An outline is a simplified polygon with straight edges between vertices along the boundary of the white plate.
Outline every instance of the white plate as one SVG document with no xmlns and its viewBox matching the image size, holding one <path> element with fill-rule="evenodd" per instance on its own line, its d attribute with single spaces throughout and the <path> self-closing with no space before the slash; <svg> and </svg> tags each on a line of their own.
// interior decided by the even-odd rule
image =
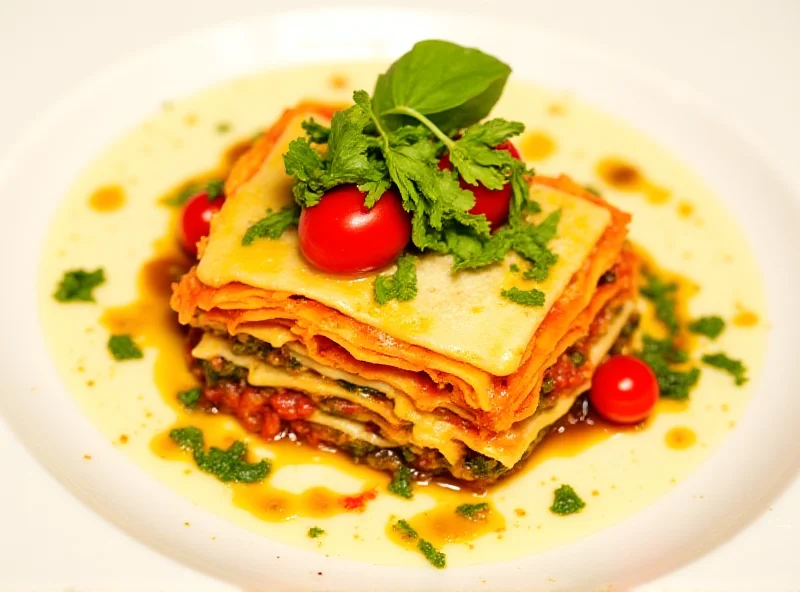
<svg viewBox="0 0 800 592">
<path fill-rule="evenodd" d="M 519 24 L 391 11 L 338 11 L 289 14 L 184 37 L 123 64 L 71 94 L 34 126 L 0 166 L 5 213 L 0 223 L 0 252 L 8 254 L 6 276 L 14 279 L 14 290 L 5 290 L 0 302 L 5 315 L 0 351 L 18 370 L 1 377 L 3 414 L 20 439 L 71 491 L 140 540 L 192 565 L 249 588 L 306 589 L 319 587 L 321 570 L 328 590 L 486 589 L 529 589 L 555 580 L 561 590 L 585 589 L 611 583 L 623 588 L 667 572 L 719 544 L 764 510 L 769 501 L 797 474 L 800 458 L 792 424 L 800 411 L 800 370 L 787 359 L 800 323 L 794 312 L 794 297 L 800 287 L 794 268 L 800 245 L 800 217 L 795 199 L 753 148 L 736 136 L 687 90 L 589 46 Z M 446 570 L 379 568 L 287 548 L 225 523 L 179 498 L 123 459 L 80 413 L 46 359 L 45 338 L 38 329 L 35 277 L 47 221 L 74 175 L 110 141 L 159 106 L 165 98 L 186 95 L 215 82 L 261 68 L 312 61 L 395 57 L 419 38 L 442 37 L 477 46 L 508 60 L 519 77 L 570 91 L 639 127 L 691 164 L 726 201 L 753 245 L 765 277 L 772 328 L 767 362 L 754 399 L 743 420 L 709 462 L 667 496 L 624 523 L 576 543 L 509 564 Z M 186 516 L 193 526 L 191 533 L 174 525 L 174 515 Z M 81 457 L 88 449 L 94 451 L 91 471 Z M 701 490 L 708 504 L 692 504 L 691 497 Z M 530 60 L 529 56 L 551 56 L 549 60 Z"/>
</svg>

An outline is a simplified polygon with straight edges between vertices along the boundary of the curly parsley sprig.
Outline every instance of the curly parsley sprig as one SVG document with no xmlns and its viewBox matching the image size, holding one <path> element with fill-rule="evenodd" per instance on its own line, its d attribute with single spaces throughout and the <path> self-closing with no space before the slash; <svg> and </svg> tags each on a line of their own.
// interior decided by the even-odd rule
<svg viewBox="0 0 800 592">
<path fill-rule="evenodd" d="M 480 51 L 441 40 L 421 41 L 379 76 L 372 96 L 363 89 L 353 93 L 354 105 L 333 115 L 329 128 L 312 119 L 303 123 L 306 137 L 293 140 L 284 156 L 285 171 L 294 179 L 292 190 L 297 205 L 306 208 L 314 207 L 326 192 L 340 185 L 356 185 L 365 195 L 365 206 L 371 208 L 390 187 L 396 187 L 412 220 L 411 238 L 412 250 L 453 255 L 453 272 L 484 267 L 501 262 L 512 249 L 531 264 L 523 278 L 542 281 L 557 258 L 546 246 L 555 233 L 560 213 L 553 213 L 537 226 L 526 222 L 527 215 L 541 210 L 529 197 L 528 175 L 533 173 L 507 151 L 495 149 L 524 131 L 524 124 L 497 118 L 482 122 L 499 99 L 511 70 L 501 61 Z M 496 190 L 511 184 L 508 225 L 491 235 L 489 222 L 484 215 L 469 214 L 476 202 L 473 192 L 462 187 L 460 179 L 469 185 Z M 413 272 L 414 259 L 401 258 L 397 273 L 390 277 L 380 276 L 376 282 L 376 298 L 381 304 L 391 299 L 406 300 L 416 295 L 416 276 Z M 247 244 L 260 237 L 276 238 L 294 221 L 287 213 L 278 221 L 279 213 L 273 213 L 247 232 Z M 440 160 L 447 154 L 452 170 L 440 168 Z M 538 298 L 526 300 L 527 305 L 541 306 Z M 325 145 L 324 151 L 314 146 Z"/>
</svg>

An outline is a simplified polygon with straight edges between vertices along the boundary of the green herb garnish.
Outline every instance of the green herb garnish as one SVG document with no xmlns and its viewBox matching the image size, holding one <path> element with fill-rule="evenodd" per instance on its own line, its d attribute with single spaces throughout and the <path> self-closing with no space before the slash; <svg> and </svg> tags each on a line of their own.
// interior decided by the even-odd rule
<svg viewBox="0 0 800 592">
<path fill-rule="evenodd" d="M 648 283 L 640 289 L 640 293 L 654 304 L 656 316 L 667 328 L 672 336 L 676 334 L 679 328 L 676 300 L 677 282 L 671 282 L 665 283 L 656 275 L 645 271 L 644 275 Z"/>
<path fill-rule="evenodd" d="M 184 407 L 188 409 L 194 409 L 196 406 L 202 395 L 203 389 L 199 387 L 196 387 L 179 392 L 176 397 Z"/>
<path fill-rule="evenodd" d="M 700 374 L 700 369 L 694 368 L 684 371 L 672 369 L 672 365 L 685 363 L 688 359 L 688 353 L 678 349 L 670 339 L 661 340 L 645 335 L 643 339 L 643 349 L 635 354 L 652 369 L 657 379 L 661 397 L 679 400 L 686 400 L 689 396 L 689 391 L 698 381 Z"/>
<path fill-rule="evenodd" d="M 322 529 L 316 526 L 315 526 L 313 527 L 312 527 L 308 530 L 307 535 L 310 538 L 317 538 L 324 534 L 325 534 L 325 530 Z"/>
<path fill-rule="evenodd" d="M 702 362 L 708 365 L 722 370 L 730 374 L 734 379 L 735 385 L 740 386 L 749 381 L 746 375 L 747 371 L 745 366 L 740 360 L 732 359 L 722 352 L 712 354 L 707 354 L 702 357 Z"/>
<path fill-rule="evenodd" d="M 108 349 L 116 361 L 121 361 L 143 358 L 143 353 L 133 340 L 130 335 L 111 335 L 107 344 Z"/>
<path fill-rule="evenodd" d="M 548 377 L 543 380 L 541 388 L 541 393 L 545 395 L 551 393 L 555 389 L 556 385 L 555 381 L 552 377 Z"/>
<path fill-rule="evenodd" d="M 516 287 L 509 288 L 511 289 L 501 291 L 501 295 L 505 298 L 513 302 L 530 307 L 540 307 L 544 305 L 545 301 L 545 293 L 537 289 L 532 289 L 527 291 L 521 290 Z"/>
<path fill-rule="evenodd" d="M 264 238 L 268 238 L 273 240 L 278 239 L 290 226 L 296 226 L 299 221 L 300 213 L 300 207 L 296 205 L 286 206 L 277 213 L 270 213 L 264 218 L 255 223 L 248 228 L 243 237 L 241 243 L 244 246 L 249 246 L 257 239 Z"/>
<path fill-rule="evenodd" d="M 519 266 L 515 263 L 514 263 L 509 266 L 509 270 L 513 273 L 518 273 L 521 271 L 520 270 Z"/>
<path fill-rule="evenodd" d="M 585 363 L 587 358 L 585 354 L 579 350 L 575 350 L 570 353 L 570 358 L 572 362 L 575 367 L 580 367 Z"/>
<path fill-rule="evenodd" d="M 440 569 L 446 567 L 446 558 L 445 554 L 439 551 L 430 543 L 420 538 L 417 544 L 417 548 L 426 558 L 431 564 Z M 391 527 L 400 533 L 407 540 L 412 541 L 418 539 L 418 534 L 414 528 L 405 520 L 401 519 Z"/>
<path fill-rule="evenodd" d="M 412 220 L 412 243 L 416 249 L 454 256 L 454 271 L 480 268 L 501 262 L 512 249 L 530 264 L 524 278 L 543 281 L 557 257 L 546 246 L 555 231 L 561 213 L 551 213 L 538 227 L 525 219 L 528 213 L 541 212 L 539 204 L 530 199 L 526 165 L 497 147 L 523 131 L 522 123 L 496 119 L 481 122 L 499 98 L 511 70 L 506 64 L 477 50 L 442 41 L 432 40 L 418 43 L 378 78 L 372 97 L 363 89 L 353 94 L 354 105 L 333 115 L 329 129 L 309 119 L 304 125 L 307 137 L 291 142 L 284 156 L 285 171 L 294 178 L 293 194 L 300 207 L 315 207 L 326 191 L 340 185 L 354 184 L 365 193 L 365 207 L 372 207 L 390 187 L 396 187 Z M 475 195 L 459 185 L 459 177 L 468 185 L 499 189 L 510 183 L 512 194 L 508 224 L 491 235 L 487 217 L 468 213 L 475 203 Z M 392 299 L 412 299 L 417 294 L 410 280 L 404 292 L 398 280 L 391 292 L 386 284 L 391 277 L 379 276 L 376 281 L 376 298 L 380 304 Z M 439 161 L 446 154 L 453 170 L 439 170 Z M 327 144 L 326 150 L 318 151 L 311 144 Z"/>
<path fill-rule="evenodd" d="M 695 320 L 688 325 L 688 330 L 693 333 L 703 335 L 711 339 L 715 339 L 721 334 L 725 327 L 725 322 L 720 316 L 714 315 L 701 317 Z"/>
<path fill-rule="evenodd" d="M 222 381 L 237 382 L 247 377 L 248 373 L 248 369 L 244 367 L 238 366 L 231 362 L 220 358 L 221 362 L 218 364 L 213 364 L 206 360 L 201 360 L 200 363 L 203 370 L 207 386 L 215 386 Z"/>
<path fill-rule="evenodd" d="M 76 269 L 65 272 L 53 297 L 60 302 L 73 302 L 77 301 L 90 302 L 96 302 L 92 293 L 93 289 L 105 282 L 105 277 L 103 268 L 99 268 L 90 272 L 80 269 Z"/>
<path fill-rule="evenodd" d="M 375 297 L 377 302 L 382 305 L 393 299 L 400 301 L 408 301 L 413 299 L 417 295 L 416 257 L 405 254 L 398 259 L 396 271 L 392 274 L 377 276 L 375 280 Z"/>
<path fill-rule="evenodd" d="M 482 455 L 476 454 L 476 455 L 466 458 L 464 462 L 467 469 L 469 469 L 473 476 L 480 478 L 484 478 L 494 476 L 503 472 L 505 467 L 495 459 L 492 459 Z"/>
<path fill-rule="evenodd" d="M 418 537 L 418 533 L 416 531 L 405 519 L 402 519 L 393 525 L 393 529 L 398 531 L 405 537 L 411 539 L 415 539 Z"/>
<path fill-rule="evenodd" d="M 246 444 L 240 441 L 234 442 L 226 451 L 212 446 L 208 452 L 204 452 L 204 441 L 203 432 L 198 428 L 190 426 L 183 428 L 178 428 L 171 430 L 170 437 L 176 444 L 185 450 L 191 452 L 198 468 L 215 476 L 223 482 L 251 483 L 260 482 L 268 475 L 271 469 L 271 465 L 268 460 L 263 459 L 255 463 L 246 463 L 247 448 Z"/>
<path fill-rule="evenodd" d="M 221 179 L 215 179 L 208 182 L 206 186 L 206 191 L 207 197 L 209 202 L 213 201 L 219 197 L 223 196 L 224 190 L 225 181 Z"/>
<path fill-rule="evenodd" d="M 455 510 L 457 514 L 473 521 L 485 520 L 489 509 L 489 504 L 484 502 L 483 503 L 473 504 L 467 504 L 467 503 L 459 505 Z"/>
<path fill-rule="evenodd" d="M 431 564 L 438 569 L 444 569 L 446 566 L 446 555 L 438 550 L 428 541 L 420 539 L 417 545 L 418 550 L 422 553 Z"/>
<path fill-rule="evenodd" d="M 403 498 L 409 499 L 413 497 L 413 485 L 412 485 L 410 469 L 406 466 L 402 466 L 395 471 L 391 482 L 388 487 L 388 491 Z"/>
<path fill-rule="evenodd" d="M 227 122 L 219 122 L 216 126 L 216 131 L 220 134 L 224 134 L 230 131 L 232 127 L 231 123 Z"/>
<path fill-rule="evenodd" d="M 577 494 L 571 486 L 564 484 L 554 491 L 554 501 L 550 509 L 551 512 L 560 515 L 567 515 L 579 512 L 584 508 L 586 504 Z"/>
</svg>

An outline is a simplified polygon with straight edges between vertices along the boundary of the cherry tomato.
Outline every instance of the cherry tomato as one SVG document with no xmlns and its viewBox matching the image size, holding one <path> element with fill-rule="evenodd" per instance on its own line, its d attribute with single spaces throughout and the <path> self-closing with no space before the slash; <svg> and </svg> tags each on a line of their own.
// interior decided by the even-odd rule
<svg viewBox="0 0 800 592">
<path fill-rule="evenodd" d="M 323 271 L 339 274 L 355 274 L 383 267 L 393 262 L 408 244 L 411 234 L 411 218 L 409 213 L 403 210 L 401 198 L 395 189 L 387 190 L 370 210 L 364 204 L 365 194 L 354 185 L 344 185 L 328 191 L 317 205 L 304 209 L 301 214 L 298 231 L 301 251 L 309 262 Z"/>
<path fill-rule="evenodd" d="M 489 222 L 492 229 L 496 229 L 507 221 L 512 193 L 511 183 L 506 183 L 500 190 L 491 190 L 482 185 L 470 185 L 459 177 L 461 188 L 472 192 L 476 199 L 475 204 L 469 213 L 477 215 L 484 214 Z M 499 145 L 495 149 L 508 151 L 514 159 L 520 160 L 520 153 L 512 143 L 508 141 Z M 445 154 L 439 162 L 439 169 L 444 170 L 452 170 L 449 154 Z"/>
<path fill-rule="evenodd" d="M 593 377 L 589 400 L 596 411 L 605 418 L 613 422 L 627 424 L 640 422 L 651 413 L 659 397 L 659 389 L 656 377 L 650 367 L 636 357 L 619 355 L 611 358 L 598 367 Z"/>
<path fill-rule="evenodd" d="M 203 237 L 208 236 L 210 229 L 210 222 L 212 215 L 219 211 L 225 202 L 225 198 L 221 195 L 210 201 L 206 192 L 201 192 L 190 198 L 186 203 L 182 211 L 180 227 L 180 239 L 185 250 L 189 253 L 195 255 L 197 254 L 197 243 Z"/>
</svg>

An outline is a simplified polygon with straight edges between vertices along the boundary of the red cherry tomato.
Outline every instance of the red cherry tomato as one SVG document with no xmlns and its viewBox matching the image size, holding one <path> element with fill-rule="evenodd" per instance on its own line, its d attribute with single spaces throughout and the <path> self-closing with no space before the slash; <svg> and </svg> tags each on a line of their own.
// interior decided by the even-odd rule
<svg viewBox="0 0 800 592">
<path fill-rule="evenodd" d="M 475 204 L 469 213 L 477 215 L 484 214 L 489 222 L 492 229 L 496 229 L 508 220 L 512 190 L 511 183 L 506 183 L 500 190 L 491 190 L 481 185 L 470 185 L 459 177 L 459 181 L 461 188 L 472 192 L 476 199 Z M 495 149 L 508 151 L 514 159 L 520 160 L 520 153 L 512 143 L 508 141 L 499 145 Z M 440 170 L 452 170 L 449 154 L 445 154 L 440 160 L 439 165 Z"/>
<path fill-rule="evenodd" d="M 298 232 L 301 251 L 309 262 L 323 271 L 339 274 L 355 274 L 383 267 L 393 262 L 408 244 L 411 234 L 411 215 L 403 209 L 401 198 L 395 189 L 387 190 L 370 210 L 364 204 L 365 194 L 354 185 L 344 185 L 328 191 L 317 205 L 303 210 L 300 217 Z"/>
<path fill-rule="evenodd" d="M 189 199 L 183 208 L 180 226 L 180 239 L 185 250 L 189 253 L 195 255 L 197 254 L 197 244 L 200 239 L 208 235 L 210 231 L 210 222 L 212 215 L 219 211 L 225 202 L 225 198 L 221 195 L 210 201 L 206 192 L 201 192 Z"/>
<path fill-rule="evenodd" d="M 659 389 L 656 377 L 648 365 L 637 358 L 624 355 L 613 356 L 598 367 L 593 377 L 589 400 L 596 411 L 605 418 L 613 422 L 627 424 L 636 423 L 646 418 L 652 411 L 659 397 Z"/>
</svg>

